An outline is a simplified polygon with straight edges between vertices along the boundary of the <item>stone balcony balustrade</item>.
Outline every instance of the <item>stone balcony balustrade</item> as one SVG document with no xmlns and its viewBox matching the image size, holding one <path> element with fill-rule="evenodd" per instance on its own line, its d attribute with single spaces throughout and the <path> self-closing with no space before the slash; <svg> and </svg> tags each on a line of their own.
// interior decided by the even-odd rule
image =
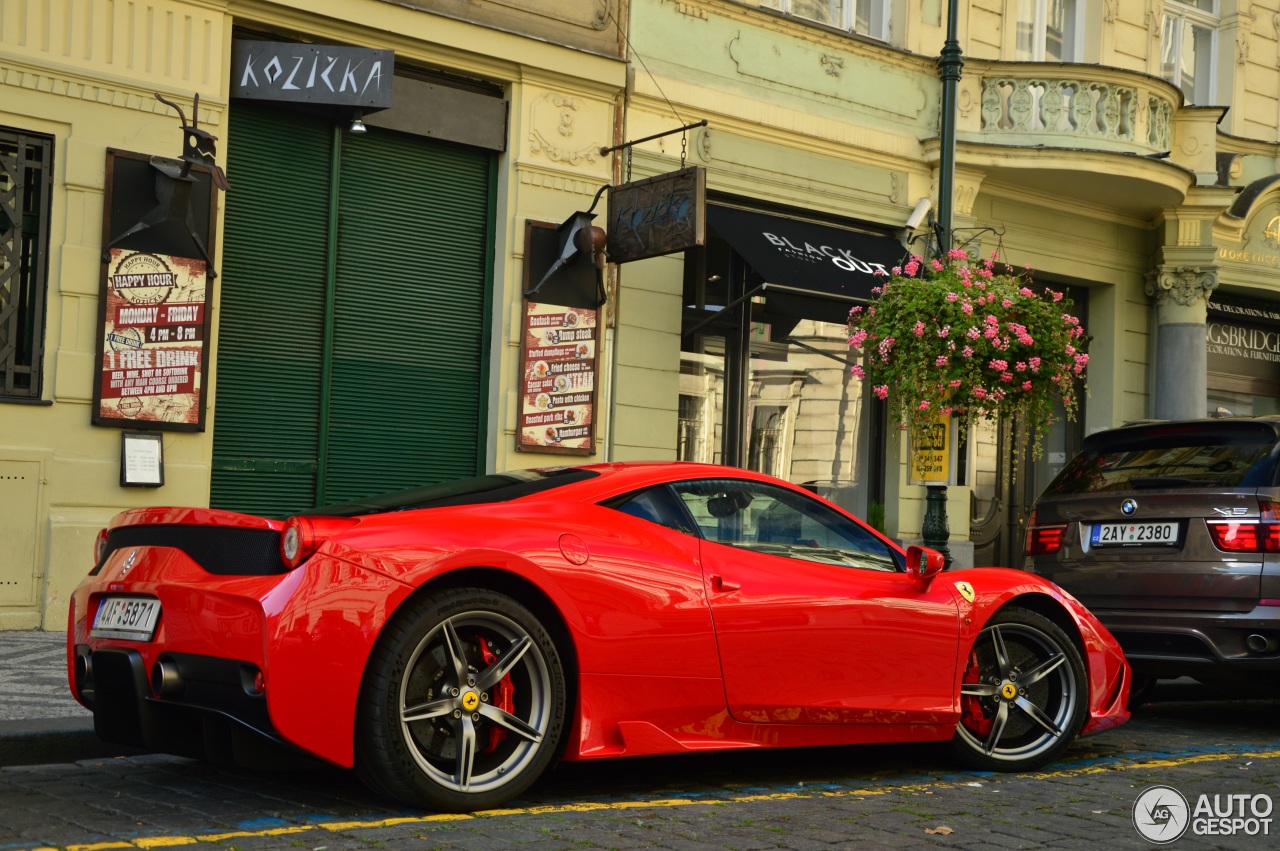
<svg viewBox="0 0 1280 851">
<path fill-rule="evenodd" d="M 1142 74 L 1099 66 L 1033 63 L 988 63 L 966 68 L 960 104 L 961 119 L 958 129 L 968 141 L 1020 147 L 1084 149 L 1143 155 L 1167 153 L 1171 148 L 1174 116 L 1181 102 L 1179 91 L 1165 81 Z M 974 110 L 975 95 L 980 109 Z"/>
</svg>

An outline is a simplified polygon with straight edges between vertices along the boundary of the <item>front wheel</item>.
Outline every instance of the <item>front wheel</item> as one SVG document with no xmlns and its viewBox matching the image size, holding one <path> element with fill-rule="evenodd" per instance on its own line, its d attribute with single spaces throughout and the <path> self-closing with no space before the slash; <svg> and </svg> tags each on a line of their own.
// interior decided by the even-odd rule
<svg viewBox="0 0 1280 851">
<path fill-rule="evenodd" d="M 1026 609 L 1011 607 L 999 611 L 982 631 L 970 652 L 961 688 L 962 715 L 952 742 L 953 749 L 964 762 L 984 770 L 1021 771 L 1033 769 L 1052 761 L 1076 738 L 1085 718 L 1088 685 L 1083 663 L 1074 643 L 1061 628 L 1043 616 Z"/>
<path fill-rule="evenodd" d="M 558 650 L 545 628 L 529 610 L 508 596 L 479 588 L 447 591 L 418 600 L 389 624 L 371 656 L 357 714 L 356 771 L 374 790 L 409 804 L 438 810 L 463 812 L 494 807 L 525 791 L 553 758 L 566 716 L 566 681 Z"/>
</svg>

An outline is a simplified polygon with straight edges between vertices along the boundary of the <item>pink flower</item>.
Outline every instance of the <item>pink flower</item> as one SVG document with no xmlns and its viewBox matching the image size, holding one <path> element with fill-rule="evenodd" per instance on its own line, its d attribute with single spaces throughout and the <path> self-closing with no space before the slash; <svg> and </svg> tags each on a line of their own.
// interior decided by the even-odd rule
<svg viewBox="0 0 1280 851">
<path fill-rule="evenodd" d="M 901 275 L 903 270 L 901 266 L 895 266 L 891 268 L 891 273 L 894 275 Z"/>
<path fill-rule="evenodd" d="M 882 385 L 874 386 L 873 391 L 877 397 L 883 400 L 887 397 L 888 393 L 887 385 Z"/>
<path fill-rule="evenodd" d="M 888 273 L 881 267 L 874 270 L 873 275 L 877 277 L 887 277 Z"/>
<path fill-rule="evenodd" d="M 1004 371 L 1008 369 L 1008 362 L 1002 359 L 992 359 L 989 364 L 989 368 L 998 371 Z"/>
<path fill-rule="evenodd" d="M 1026 371 L 1027 367 L 1027 363 L 1020 361 L 1015 364 L 1015 366 L 1017 371 Z"/>
<path fill-rule="evenodd" d="M 921 264 L 917 258 L 913 257 L 903 268 L 903 273 L 909 277 L 914 277 L 917 273 Z"/>
<path fill-rule="evenodd" d="M 918 319 L 913 329 L 913 333 L 917 336 L 923 336 L 925 330 L 923 321 L 919 320 Z"/>
<path fill-rule="evenodd" d="M 944 326 L 939 329 L 937 333 L 940 338 L 945 338 L 949 336 L 950 332 L 950 326 Z"/>
<path fill-rule="evenodd" d="M 953 379 L 947 384 L 951 389 L 955 389 L 960 387 L 963 382 L 959 379 Z"/>
<path fill-rule="evenodd" d="M 930 264 L 931 268 L 936 272 L 941 272 L 945 268 L 943 263 L 937 259 L 933 259 Z"/>
<path fill-rule="evenodd" d="M 859 329 L 854 335 L 849 338 L 849 345 L 856 347 L 861 348 L 867 337 L 867 331 L 864 329 Z"/>
<path fill-rule="evenodd" d="M 929 409 L 931 403 L 927 400 L 921 400 L 919 404 L 918 410 L 924 411 Z"/>
<path fill-rule="evenodd" d="M 962 305 L 961 310 L 967 315 L 972 315 L 973 311 L 973 305 L 969 302 L 965 301 Z"/>
<path fill-rule="evenodd" d="M 1031 380 L 1025 380 L 1022 385 L 1022 389 L 1026 391 L 1030 391 L 1033 385 Z"/>
<path fill-rule="evenodd" d="M 985 319 L 985 324 L 991 326 L 998 327 L 999 323 L 997 318 L 993 315 L 988 315 Z"/>
<path fill-rule="evenodd" d="M 863 306 L 859 305 L 853 307 L 850 312 L 850 316 L 853 316 L 859 314 L 863 311 Z"/>
<path fill-rule="evenodd" d="M 1055 303 L 1061 301 L 1063 297 L 1063 293 L 1061 292 L 1053 291 L 1052 294 L 1053 300 Z"/>
<path fill-rule="evenodd" d="M 976 327 L 970 327 L 966 333 L 966 335 L 969 339 L 976 340 L 981 336 L 982 332 Z"/>
<path fill-rule="evenodd" d="M 865 373 L 864 368 L 860 365 L 856 364 L 851 367 L 851 372 L 856 378 L 861 379 L 865 378 Z"/>
<path fill-rule="evenodd" d="M 1009 298 L 1004 298 L 1001 302 L 1003 308 L 1007 309 L 1012 306 L 1012 302 Z"/>
<path fill-rule="evenodd" d="M 1012 381 L 1014 377 L 1011 373 L 1005 371 L 1000 373 L 1000 380 L 1007 383 Z"/>
<path fill-rule="evenodd" d="M 980 387 L 976 387 L 973 391 L 973 395 L 979 399 L 985 399 L 988 395 L 988 391 L 984 388 Z"/>
<path fill-rule="evenodd" d="M 940 367 L 945 366 L 948 362 L 948 355 L 939 355 L 935 360 L 935 366 Z"/>
<path fill-rule="evenodd" d="M 953 303 L 957 301 L 959 297 L 958 293 L 954 292 L 950 292 L 945 296 L 945 300 L 950 303 Z"/>
<path fill-rule="evenodd" d="M 940 414 L 943 416 L 949 416 L 953 412 L 953 408 L 949 406 L 945 406 L 940 408 Z"/>
<path fill-rule="evenodd" d="M 1038 371 L 1041 363 L 1041 358 L 1037 357 L 1031 357 L 1028 362 L 1030 369 L 1034 372 Z"/>
<path fill-rule="evenodd" d="M 979 276 L 985 279 L 990 279 L 994 277 L 993 272 L 989 268 L 985 268 L 978 271 Z"/>
<path fill-rule="evenodd" d="M 962 249 L 954 248 L 947 252 L 946 256 L 950 259 L 968 259 L 968 255 L 966 251 Z"/>
<path fill-rule="evenodd" d="M 974 350 L 969 346 L 965 346 L 961 353 L 963 357 L 968 358 L 974 354 Z"/>
</svg>

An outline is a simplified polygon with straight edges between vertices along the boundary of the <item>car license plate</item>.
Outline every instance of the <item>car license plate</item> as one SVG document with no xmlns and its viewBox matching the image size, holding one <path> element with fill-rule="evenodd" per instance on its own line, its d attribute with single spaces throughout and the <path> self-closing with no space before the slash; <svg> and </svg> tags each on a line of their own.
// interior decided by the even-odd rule
<svg viewBox="0 0 1280 851">
<path fill-rule="evenodd" d="M 1129 546 L 1177 544 L 1179 534 L 1179 522 L 1144 522 L 1142 523 L 1099 523 L 1092 526 L 1090 544 L 1096 546 L 1120 545 Z"/>
<path fill-rule="evenodd" d="M 107 597 L 100 602 L 90 635 L 95 638 L 112 638 L 141 641 L 149 641 L 153 634 L 161 609 L 160 601 L 153 598 L 125 597 Z"/>
</svg>

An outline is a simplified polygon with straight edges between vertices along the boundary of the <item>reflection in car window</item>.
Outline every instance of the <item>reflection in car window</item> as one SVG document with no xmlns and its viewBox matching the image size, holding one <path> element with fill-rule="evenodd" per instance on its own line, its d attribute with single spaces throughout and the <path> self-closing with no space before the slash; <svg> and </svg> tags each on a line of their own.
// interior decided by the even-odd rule
<svg viewBox="0 0 1280 851">
<path fill-rule="evenodd" d="M 1202 427 L 1163 425 L 1100 434 L 1086 441 L 1084 450 L 1072 460 L 1046 488 L 1045 495 L 1055 495 L 1166 488 L 1225 488 L 1266 486 L 1270 484 L 1272 464 L 1269 457 L 1275 443 L 1275 437 L 1269 428 L 1241 428 L 1242 424 L 1227 423 Z"/>
<path fill-rule="evenodd" d="M 672 486 L 708 540 L 763 553 L 827 564 L 883 571 L 899 571 L 898 562 L 889 546 L 863 527 L 815 500 L 787 489 L 761 482 L 729 479 L 683 481 Z"/>
<path fill-rule="evenodd" d="M 695 531 L 690 524 L 684 509 L 666 485 L 662 485 L 610 500 L 602 505 L 642 519 L 649 521 L 686 534 L 695 535 Z"/>
</svg>

